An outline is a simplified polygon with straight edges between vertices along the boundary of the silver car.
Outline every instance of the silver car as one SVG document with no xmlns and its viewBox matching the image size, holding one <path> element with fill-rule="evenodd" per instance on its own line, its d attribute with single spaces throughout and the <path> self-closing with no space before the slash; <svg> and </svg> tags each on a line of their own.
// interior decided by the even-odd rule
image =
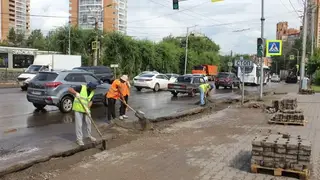
<svg viewBox="0 0 320 180">
<path fill-rule="evenodd" d="M 104 83 L 92 74 L 92 73 L 84 71 L 62 71 L 58 72 L 41 72 L 35 77 L 30 81 L 29 86 L 27 93 L 27 100 L 33 104 L 39 110 L 43 109 L 46 105 L 50 105 L 57 106 L 61 112 L 67 113 L 72 111 L 73 101 L 74 97 L 68 90 L 68 88 L 73 87 L 91 82 L 98 83 L 97 89 L 95 90 L 95 94 L 93 98 L 93 103 L 104 103 L 107 107 L 106 93 L 108 92 L 110 85 L 106 83 Z"/>
</svg>

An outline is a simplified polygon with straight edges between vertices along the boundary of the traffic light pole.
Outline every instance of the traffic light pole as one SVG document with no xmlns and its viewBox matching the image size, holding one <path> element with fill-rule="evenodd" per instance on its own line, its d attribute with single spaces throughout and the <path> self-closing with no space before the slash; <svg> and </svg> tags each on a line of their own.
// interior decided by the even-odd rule
<svg viewBox="0 0 320 180">
<path fill-rule="evenodd" d="M 188 46 L 189 32 L 189 27 L 187 27 L 186 43 L 185 52 L 185 59 L 184 70 L 184 74 L 186 74 L 187 69 L 187 65 L 188 51 Z"/>
<path fill-rule="evenodd" d="M 96 43 L 96 47 L 94 51 L 94 59 L 93 66 L 97 66 L 98 51 L 98 17 L 95 18 L 95 23 L 96 37 L 95 39 Z"/>
<path fill-rule="evenodd" d="M 263 57 L 266 55 L 262 55 L 264 56 L 260 58 L 260 94 L 259 99 L 262 100 L 263 96 L 263 81 L 264 83 L 263 65 L 264 64 Z M 264 0 L 261 0 L 261 38 L 264 39 L 264 20 L 265 22 L 264 13 Z M 269 47 L 264 47 L 267 48 Z"/>
</svg>

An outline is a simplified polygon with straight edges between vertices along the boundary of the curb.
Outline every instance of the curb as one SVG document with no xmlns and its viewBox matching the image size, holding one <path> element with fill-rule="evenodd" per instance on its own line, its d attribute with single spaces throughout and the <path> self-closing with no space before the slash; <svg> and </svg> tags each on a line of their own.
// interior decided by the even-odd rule
<svg viewBox="0 0 320 180">
<path fill-rule="evenodd" d="M 13 173 L 30 167 L 36 164 L 49 161 L 50 159 L 55 158 L 67 156 L 70 156 L 79 152 L 84 151 L 89 149 L 94 148 L 102 143 L 102 142 L 101 138 L 94 143 L 85 144 L 84 146 L 78 146 L 65 151 L 61 151 L 47 156 L 42 156 L 44 157 L 37 156 L 33 159 L 29 161 L 22 161 L 17 163 L 17 164 L 4 168 L 0 169 L 0 178 L 11 173 Z M 103 139 L 106 140 L 107 142 L 109 141 L 115 138 L 113 137 L 115 136 L 110 136 L 110 137 Z"/>
</svg>

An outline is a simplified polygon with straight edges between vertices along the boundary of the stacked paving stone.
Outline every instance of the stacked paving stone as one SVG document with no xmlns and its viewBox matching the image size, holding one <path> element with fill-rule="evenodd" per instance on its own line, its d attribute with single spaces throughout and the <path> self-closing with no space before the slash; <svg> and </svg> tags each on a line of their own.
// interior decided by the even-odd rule
<svg viewBox="0 0 320 180">
<path fill-rule="evenodd" d="M 273 107 L 275 112 L 276 112 L 271 119 L 272 122 L 280 122 L 295 123 L 299 123 L 303 124 L 304 122 L 304 118 L 303 111 L 298 109 L 297 108 L 297 99 L 285 99 L 281 100 L 277 100 L 273 101 Z"/>
<path fill-rule="evenodd" d="M 315 94 L 315 91 L 312 89 L 301 89 L 300 94 Z"/>
<path fill-rule="evenodd" d="M 251 164 L 258 165 L 263 167 L 288 169 L 292 170 L 301 171 L 306 169 L 310 169 L 311 151 L 311 142 L 307 140 L 300 138 L 300 136 L 294 137 L 290 137 L 289 135 L 273 134 L 269 134 L 271 135 L 256 137 L 252 142 L 252 155 Z"/>
</svg>

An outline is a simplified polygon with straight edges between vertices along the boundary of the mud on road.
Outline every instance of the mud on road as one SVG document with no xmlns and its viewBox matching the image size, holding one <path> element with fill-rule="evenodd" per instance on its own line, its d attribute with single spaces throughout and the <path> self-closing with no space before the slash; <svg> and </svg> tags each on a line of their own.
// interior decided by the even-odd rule
<svg viewBox="0 0 320 180">
<path fill-rule="evenodd" d="M 104 131 L 111 131 L 116 134 L 112 140 L 108 142 L 108 149 L 112 149 L 119 146 L 126 144 L 143 137 L 157 136 L 164 129 L 177 122 L 185 121 L 189 121 L 202 118 L 203 117 L 217 112 L 231 106 L 239 106 L 239 100 L 225 100 L 223 101 L 219 101 L 209 105 L 201 113 L 188 115 L 183 117 L 170 120 L 164 119 L 153 124 L 153 130 L 144 132 L 129 130 L 125 129 L 115 126 L 111 129 L 104 129 Z M 39 180 L 50 179 L 61 173 L 70 169 L 80 162 L 84 162 L 89 161 L 94 154 L 101 152 L 101 150 L 97 147 L 77 153 L 73 155 L 59 158 L 52 159 L 46 162 L 33 165 L 33 166 L 27 169 L 4 176 L 5 177 L 0 177 L 1 180 Z M 250 100 L 257 98 L 254 96 L 251 96 L 247 99 Z"/>
</svg>

